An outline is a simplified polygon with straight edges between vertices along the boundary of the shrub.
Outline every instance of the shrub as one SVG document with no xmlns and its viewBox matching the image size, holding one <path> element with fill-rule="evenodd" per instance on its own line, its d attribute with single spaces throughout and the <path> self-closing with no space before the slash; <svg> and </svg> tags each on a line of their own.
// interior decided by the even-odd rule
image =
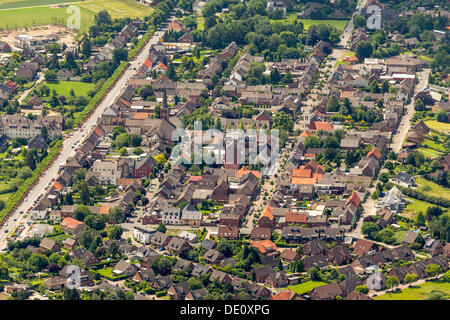
<svg viewBox="0 0 450 320">
<path fill-rule="evenodd" d="M 155 293 L 156 297 L 161 297 L 166 295 L 167 293 L 167 291 L 165 290 L 161 291 Z"/>
</svg>

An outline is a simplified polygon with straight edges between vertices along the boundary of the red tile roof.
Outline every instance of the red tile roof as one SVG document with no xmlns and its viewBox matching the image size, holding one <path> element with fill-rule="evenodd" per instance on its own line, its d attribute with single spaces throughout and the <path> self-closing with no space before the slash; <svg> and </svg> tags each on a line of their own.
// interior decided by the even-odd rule
<svg viewBox="0 0 450 320">
<path fill-rule="evenodd" d="M 251 246 L 252 246 L 258 249 L 261 254 L 264 254 L 275 251 L 278 249 L 276 245 L 272 241 L 267 239 L 267 240 L 254 241 L 250 241 Z"/>
<path fill-rule="evenodd" d="M 73 230 L 77 228 L 80 224 L 83 224 L 83 222 L 77 220 L 70 217 L 66 217 L 61 223 L 61 227 L 65 227 L 64 228 Z"/>
<path fill-rule="evenodd" d="M 332 131 L 334 128 L 334 126 L 330 123 L 326 122 L 312 121 L 308 127 L 309 129 L 314 130 Z"/>
<path fill-rule="evenodd" d="M 352 203 L 357 207 L 358 207 L 361 201 L 359 196 L 358 195 L 354 190 L 352 194 L 349 198 L 348 198 L 345 205 L 347 205 L 351 203 Z"/>
</svg>

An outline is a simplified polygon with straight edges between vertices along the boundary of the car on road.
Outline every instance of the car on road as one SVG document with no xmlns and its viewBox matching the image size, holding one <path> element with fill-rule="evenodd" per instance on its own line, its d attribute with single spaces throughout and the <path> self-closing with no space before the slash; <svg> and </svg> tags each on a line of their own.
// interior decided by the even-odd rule
<svg viewBox="0 0 450 320">
<path fill-rule="evenodd" d="M 7 233 L 8 233 L 8 230 L 6 228 L 4 232 Z"/>
</svg>

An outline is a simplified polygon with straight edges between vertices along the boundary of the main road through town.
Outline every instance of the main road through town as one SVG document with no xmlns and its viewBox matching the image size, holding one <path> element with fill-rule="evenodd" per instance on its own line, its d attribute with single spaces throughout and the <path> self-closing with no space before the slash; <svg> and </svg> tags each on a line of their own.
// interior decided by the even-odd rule
<svg viewBox="0 0 450 320">
<path fill-rule="evenodd" d="M 9 218 L 7 222 L 0 228 L 0 250 L 6 247 L 7 239 L 19 225 L 24 223 L 25 220 L 30 218 L 29 213 L 25 219 L 23 216 L 28 213 L 28 209 L 33 206 L 38 197 L 45 192 L 46 187 L 51 183 L 53 179 L 57 177 L 60 164 L 65 163 L 68 158 L 74 155 L 76 150 L 81 144 L 88 134 L 95 126 L 98 120 L 102 115 L 106 108 L 112 105 L 128 82 L 132 78 L 136 71 L 144 62 L 148 55 L 149 50 L 151 46 L 157 43 L 159 38 L 162 37 L 167 27 L 163 27 L 148 41 L 144 48 L 129 65 L 124 73 L 103 100 L 97 107 L 90 117 L 85 121 L 83 125 L 75 130 L 70 134 L 66 135 L 59 155 L 49 168 L 45 172 L 41 177 L 38 182 L 30 191 L 27 197 Z"/>
</svg>

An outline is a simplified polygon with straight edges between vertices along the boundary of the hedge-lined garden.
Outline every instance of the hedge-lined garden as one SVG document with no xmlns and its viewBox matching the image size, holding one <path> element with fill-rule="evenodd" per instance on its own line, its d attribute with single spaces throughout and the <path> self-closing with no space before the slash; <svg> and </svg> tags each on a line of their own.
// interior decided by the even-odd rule
<svg viewBox="0 0 450 320">
<path fill-rule="evenodd" d="M 32 176 L 25 180 L 23 184 L 19 188 L 8 200 L 5 205 L 5 207 L 0 213 L 0 221 L 3 221 L 7 216 L 15 207 L 37 180 L 39 177 L 54 160 L 59 153 L 63 142 L 61 139 L 59 139 L 54 141 L 53 145 L 48 152 L 48 155 L 38 164 L 33 172 Z"/>
</svg>

